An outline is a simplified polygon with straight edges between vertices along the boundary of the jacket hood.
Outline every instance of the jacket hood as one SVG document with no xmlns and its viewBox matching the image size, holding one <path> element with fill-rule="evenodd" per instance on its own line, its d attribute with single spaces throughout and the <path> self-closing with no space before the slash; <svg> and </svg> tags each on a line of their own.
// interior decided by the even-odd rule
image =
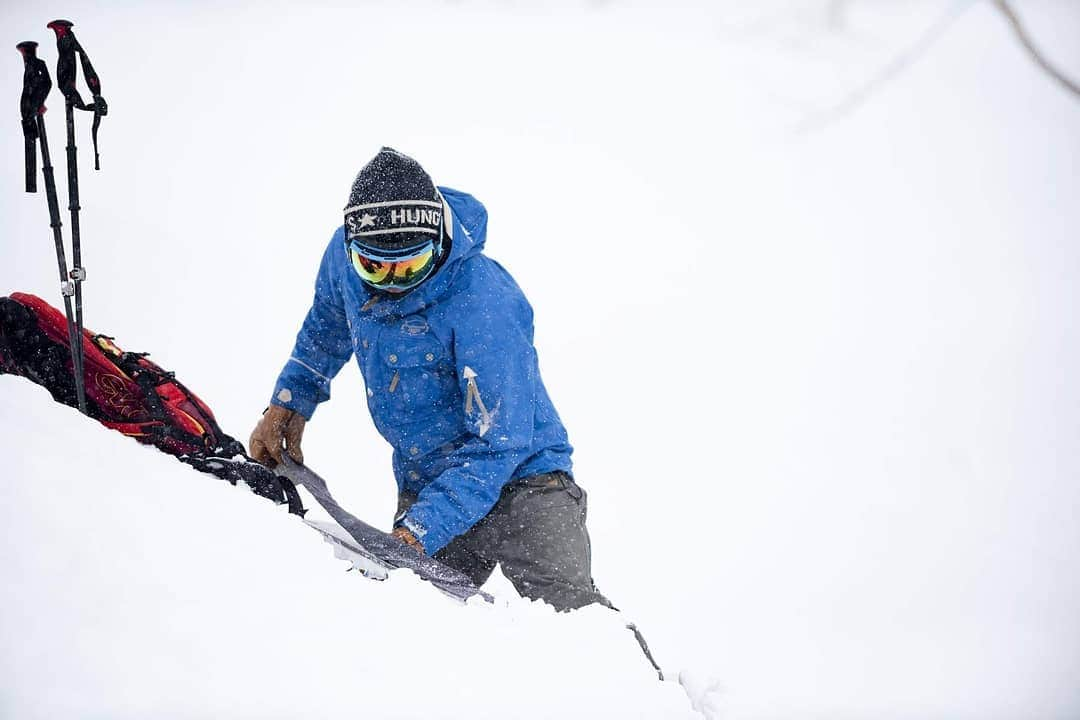
<svg viewBox="0 0 1080 720">
<path fill-rule="evenodd" d="M 378 298 L 368 309 L 376 316 L 404 316 L 416 313 L 435 302 L 449 289 L 464 261 L 481 253 L 486 241 L 487 211 L 483 204 L 470 194 L 439 185 L 439 190 L 449 208 L 447 228 L 451 239 L 450 255 L 434 274 L 414 289 L 401 295 L 378 292 L 361 283 L 368 299 Z"/>
</svg>

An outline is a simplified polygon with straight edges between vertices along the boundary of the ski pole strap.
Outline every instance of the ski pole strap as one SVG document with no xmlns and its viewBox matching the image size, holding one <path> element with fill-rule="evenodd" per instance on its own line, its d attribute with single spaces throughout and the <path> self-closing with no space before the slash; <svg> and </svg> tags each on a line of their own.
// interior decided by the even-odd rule
<svg viewBox="0 0 1080 720">
<path fill-rule="evenodd" d="M 93 97 L 92 109 L 94 113 L 94 119 L 92 125 L 92 137 L 95 159 L 95 170 L 100 170 L 100 165 L 98 147 L 98 131 L 102 117 L 107 115 L 108 110 L 107 103 L 100 93 L 101 87 L 99 78 L 91 63 L 89 58 L 84 49 L 76 42 L 84 77 Z"/>
<path fill-rule="evenodd" d="M 33 193 L 37 191 L 36 178 L 36 143 L 38 136 L 37 116 L 45 111 L 44 102 L 52 86 L 46 64 L 36 56 L 37 43 L 33 41 L 26 41 L 16 44 L 24 60 L 24 73 L 22 94 L 20 100 L 20 108 L 24 138 L 25 154 L 25 191 Z"/>
<path fill-rule="evenodd" d="M 101 85 L 100 80 L 88 56 L 72 32 L 73 23 L 67 20 L 57 19 L 46 25 L 56 33 L 59 58 L 57 62 L 57 82 L 67 102 L 77 109 L 95 112 L 92 130 L 95 158 L 95 170 L 100 170 L 97 134 L 101 118 L 108 113 L 107 101 L 101 96 Z M 86 104 L 76 88 L 76 54 L 78 54 L 84 77 L 93 97 L 93 103 Z"/>
<path fill-rule="evenodd" d="M 100 160 L 98 148 L 98 131 L 101 117 L 107 114 L 107 109 L 104 99 L 100 96 L 95 96 L 95 110 L 94 119 L 92 125 L 92 140 L 94 148 L 94 160 L 95 170 L 100 170 Z"/>
</svg>

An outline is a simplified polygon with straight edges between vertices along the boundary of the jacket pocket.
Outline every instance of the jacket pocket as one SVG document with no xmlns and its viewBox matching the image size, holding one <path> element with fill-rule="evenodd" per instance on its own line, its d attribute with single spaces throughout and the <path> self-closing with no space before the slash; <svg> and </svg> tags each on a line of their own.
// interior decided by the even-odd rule
<svg viewBox="0 0 1080 720">
<path fill-rule="evenodd" d="M 378 342 L 367 359 L 368 375 L 369 407 L 384 435 L 395 435 L 404 432 L 411 435 L 424 429 L 413 427 L 418 424 L 435 426 L 442 417 L 451 413 L 458 390 L 450 355 L 440 341 L 429 333 L 414 337 L 404 335 L 395 328 L 385 328 L 380 334 Z M 391 438 L 392 444 L 400 444 Z"/>
</svg>

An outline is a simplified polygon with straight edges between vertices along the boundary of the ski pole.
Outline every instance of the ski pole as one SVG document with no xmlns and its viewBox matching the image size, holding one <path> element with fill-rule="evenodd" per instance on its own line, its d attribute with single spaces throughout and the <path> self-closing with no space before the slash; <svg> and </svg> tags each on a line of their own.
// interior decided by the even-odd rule
<svg viewBox="0 0 1080 720">
<path fill-rule="evenodd" d="M 73 283 L 68 278 L 67 265 L 62 236 L 60 214 L 53 171 L 49 154 L 44 116 L 46 109 L 44 102 L 52 86 L 45 63 L 36 56 L 37 42 L 23 41 L 16 46 L 24 58 L 23 116 L 24 136 L 29 122 L 34 124 L 34 139 L 40 144 L 42 159 L 42 170 L 46 188 L 46 195 L 61 281 L 61 290 L 65 305 L 72 359 L 72 367 L 78 408 L 82 413 L 87 414 L 84 380 L 81 369 L 82 361 L 82 337 L 77 332 L 73 316 L 71 298 L 74 293 Z M 36 192 L 36 187 L 31 190 L 28 183 L 28 192 Z"/>
<path fill-rule="evenodd" d="M 77 330 L 73 316 L 71 299 L 75 292 L 75 283 L 68 279 L 67 267 L 61 229 L 60 213 L 53 171 L 49 154 L 44 116 L 40 113 L 38 117 L 39 140 L 41 148 L 43 172 L 50 217 L 50 225 L 53 229 L 54 243 L 56 248 L 61 287 L 69 329 L 69 336 L 72 360 L 72 368 L 76 390 L 78 409 L 84 414 L 88 414 L 85 393 L 83 369 L 83 353 L 81 332 Z"/>
<path fill-rule="evenodd" d="M 667 679 L 663 671 L 655 659 L 644 637 L 634 622 L 629 622 L 624 626 L 631 631 L 645 656 L 647 660 L 653 668 L 658 673 L 658 679 L 662 682 Z"/>
<path fill-rule="evenodd" d="M 74 118 L 74 107 L 68 99 L 65 103 L 65 110 L 67 137 L 67 166 L 69 209 L 71 221 L 71 230 L 73 265 L 69 277 L 74 287 L 75 311 L 75 322 L 77 335 L 81 338 L 83 329 L 83 308 L 82 285 L 86 278 L 86 272 L 81 261 L 81 240 L 79 218 L 80 209 L 78 183 L 77 150 L 75 143 Z M 81 343 L 77 355 L 73 353 L 73 360 L 77 360 L 77 374 L 83 377 L 84 359 Z"/>
<path fill-rule="evenodd" d="M 64 115 L 67 126 L 68 208 L 71 215 L 71 255 L 72 267 L 69 276 L 75 288 L 75 324 L 77 333 L 82 336 L 82 285 L 86 278 L 86 269 L 82 267 L 82 236 L 79 223 L 79 156 L 75 141 L 75 107 L 87 109 L 76 89 L 76 75 L 75 54 L 82 50 L 71 29 L 72 23 L 63 19 L 57 19 L 46 26 L 56 33 L 56 83 L 64 96 Z M 92 88 L 95 98 L 93 108 L 97 106 L 97 87 L 100 83 L 94 73 L 95 84 Z M 82 375 L 83 357 L 81 351 L 77 357 L 79 375 Z"/>
<path fill-rule="evenodd" d="M 81 337 L 83 326 L 83 314 L 82 283 L 86 280 L 86 271 L 82 264 L 81 249 L 81 230 L 79 220 L 80 203 L 79 198 L 77 154 L 74 124 L 74 112 L 75 108 L 94 112 L 94 121 L 92 129 L 95 155 L 95 169 L 100 169 L 97 136 L 101 116 L 107 115 L 107 105 L 100 93 L 100 80 L 84 50 L 72 31 L 73 22 L 57 18 L 46 26 L 56 34 L 58 52 L 57 71 L 57 83 L 65 98 L 65 110 L 67 137 L 67 157 L 69 208 L 71 219 L 73 266 L 70 275 L 75 290 L 75 319 L 77 331 Z M 76 88 L 76 52 L 80 57 L 84 77 L 95 101 L 89 105 L 84 103 Z M 80 349 L 78 360 L 80 376 L 83 368 L 83 357 Z"/>
</svg>

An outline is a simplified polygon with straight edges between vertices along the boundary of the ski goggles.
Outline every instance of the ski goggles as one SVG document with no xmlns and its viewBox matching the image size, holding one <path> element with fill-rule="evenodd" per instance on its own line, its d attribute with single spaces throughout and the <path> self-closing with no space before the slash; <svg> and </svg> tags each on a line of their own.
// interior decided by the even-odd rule
<svg viewBox="0 0 1080 720">
<path fill-rule="evenodd" d="M 353 266 L 362 281 L 375 288 L 391 291 L 402 291 L 414 288 L 430 275 L 436 263 L 438 255 L 437 248 L 433 242 L 395 254 L 375 250 L 361 246 L 354 240 L 348 244 L 348 252 Z"/>
</svg>

